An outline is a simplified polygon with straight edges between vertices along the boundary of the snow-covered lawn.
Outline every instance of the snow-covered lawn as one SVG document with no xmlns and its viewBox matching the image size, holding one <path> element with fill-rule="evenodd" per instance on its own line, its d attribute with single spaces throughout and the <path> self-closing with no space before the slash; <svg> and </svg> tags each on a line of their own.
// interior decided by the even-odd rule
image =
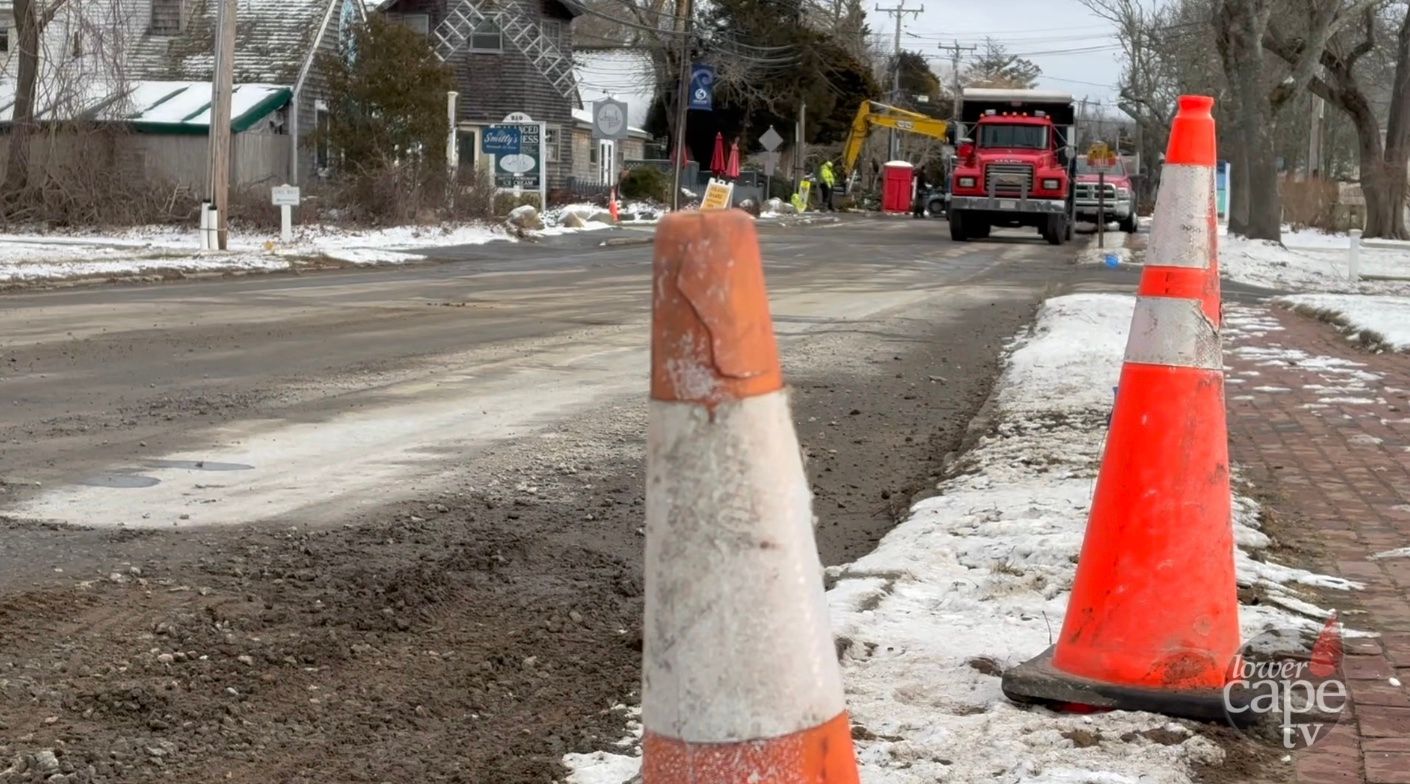
<svg viewBox="0 0 1410 784">
<path fill-rule="evenodd" d="M 1330 235 L 1313 231 L 1284 231 L 1283 245 L 1228 236 L 1220 237 L 1220 262 L 1225 277 L 1252 285 L 1288 291 L 1361 293 L 1368 294 L 1410 294 L 1410 243 L 1376 243 L 1362 247 L 1359 260 L 1361 280 L 1353 283 L 1348 275 L 1349 235 Z M 1366 280 L 1372 278 L 1404 278 L 1404 280 Z"/>
<path fill-rule="evenodd" d="M 1334 321 L 1357 338 L 1375 345 L 1382 345 L 1397 351 L 1410 351 L 1410 296 L 1383 296 L 1324 294 L 1302 294 L 1277 298 L 1276 302 L 1299 311 Z"/>
<path fill-rule="evenodd" d="M 1061 625 L 1079 551 L 1134 302 L 1130 296 L 1097 294 L 1056 298 L 1045 303 L 1031 335 L 1018 340 L 1009 358 L 977 446 L 958 462 L 958 474 L 940 485 L 938 496 L 916 503 L 909 518 L 889 533 L 874 552 L 849 565 L 831 569 L 835 582 L 829 595 L 862 772 L 866 784 L 929 784 L 933 782 L 1191 782 L 1196 765 L 1219 762 L 1224 752 L 1189 724 L 1153 714 L 1118 712 L 1080 716 L 1016 706 L 1001 694 L 999 672 L 1045 651 Z M 1242 496 L 1235 503 L 1239 582 L 1260 587 L 1265 602 L 1242 608 L 1241 619 L 1246 639 L 1271 629 L 1317 631 L 1324 613 L 1302 596 L 1300 586 L 1351 589 L 1350 583 L 1262 561 L 1259 552 L 1269 541 L 1258 529 L 1258 506 Z M 621 784 L 637 767 L 630 755 L 616 751 L 566 757 L 572 784 Z"/>
<path fill-rule="evenodd" d="M 479 224 L 444 224 L 357 230 L 317 225 L 296 226 L 293 243 L 280 243 L 277 233 L 232 231 L 229 253 L 199 252 L 199 234 L 194 228 L 146 227 L 110 234 L 22 234 L 0 235 L 0 286 L 57 280 L 140 276 L 170 271 L 179 273 L 289 270 L 312 262 L 330 261 L 361 265 L 404 264 L 426 259 L 415 250 L 514 240 L 503 226 Z M 572 231 L 551 223 L 545 234 Z"/>
</svg>

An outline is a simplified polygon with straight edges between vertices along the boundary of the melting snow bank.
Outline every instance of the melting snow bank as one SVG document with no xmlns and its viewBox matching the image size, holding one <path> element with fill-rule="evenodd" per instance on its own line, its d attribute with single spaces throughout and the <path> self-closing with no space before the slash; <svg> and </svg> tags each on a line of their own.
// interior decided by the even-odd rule
<svg viewBox="0 0 1410 784">
<path fill-rule="evenodd" d="M 938 495 L 915 504 L 909 518 L 887 535 L 874 552 L 847 566 L 830 569 L 835 584 L 829 595 L 863 780 L 871 784 L 928 784 L 932 782 L 1191 782 L 1196 766 L 1220 763 L 1224 751 L 1183 723 L 1153 714 L 1117 712 L 1077 717 L 1013 705 L 1000 692 L 1000 672 L 1042 652 L 1060 629 L 1079 551 L 1135 299 L 1120 295 L 1074 295 L 1047 301 L 1030 335 L 1016 342 L 992 400 L 977 445 L 958 462 L 955 476 L 940 485 Z M 1271 630 L 1315 632 L 1324 613 L 1299 596 L 1298 585 L 1351 588 L 1349 583 L 1259 561 L 1254 555 L 1269 542 L 1257 528 L 1257 506 L 1241 497 L 1236 505 L 1239 581 L 1285 601 L 1241 609 L 1246 639 Z M 615 753 L 566 757 L 572 784 L 623 784 L 638 768 L 633 755 Z"/>
<path fill-rule="evenodd" d="M 1282 245 L 1232 236 L 1221 236 L 1220 264 L 1224 276 L 1246 284 L 1287 291 L 1324 291 L 1375 294 L 1410 293 L 1410 259 L 1410 246 L 1363 246 L 1358 257 L 1361 276 L 1403 278 L 1399 280 L 1350 280 L 1348 268 L 1350 238 L 1346 235 L 1330 235 L 1313 232 L 1284 231 Z"/>
<path fill-rule="evenodd" d="M 284 271 L 327 262 L 360 265 L 406 264 L 425 260 L 415 249 L 481 244 L 513 239 L 502 227 L 473 224 L 444 224 L 363 230 L 351 230 L 319 225 L 297 226 L 292 244 L 281 244 L 276 234 L 232 232 L 230 252 L 200 252 L 197 231 L 164 227 L 148 227 L 111 235 L 0 235 L 0 286 L 67 280 L 104 279 L 173 273 L 177 274 Z"/>
<path fill-rule="evenodd" d="M 1374 346 L 1383 346 L 1396 351 L 1410 351 L 1410 297 L 1340 295 L 1326 294 L 1306 294 L 1277 298 L 1277 303 L 1333 322 L 1351 333 L 1352 337 Z"/>
</svg>

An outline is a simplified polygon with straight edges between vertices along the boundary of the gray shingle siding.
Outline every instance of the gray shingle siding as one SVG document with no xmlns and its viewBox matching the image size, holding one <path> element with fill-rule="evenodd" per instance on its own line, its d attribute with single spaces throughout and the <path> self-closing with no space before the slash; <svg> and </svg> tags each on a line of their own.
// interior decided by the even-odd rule
<svg viewBox="0 0 1410 784">
<path fill-rule="evenodd" d="M 307 63 L 308 67 L 296 107 L 300 139 L 298 180 L 305 183 L 315 172 L 315 152 L 310 139 L 316 128 L 316 102 L 327 99 L 327 81 L 318 64 L 318 53 L 336 54 L 343 34 L 344 8 L 351 9 L 355 22 L 360 22 L 365 12 L 363 0 L 238 0 L 235 81 L 239 83 L 266 83 L 295 88 Z M 207 80 L 211 79 L 217 4 L 214 0 L 185 0 L 183 29 L 179 35 L 144 35 L 130 47 L 127 66 L 130 78 L 162 80 Z M 285 129 L 292 134 L 294 122 L 291 116 Z"/>
<path fill-rule="evenodd" d="M 524 112 L 558 130 L 557 161 L 549 166 L 549 187 L 561 187 L 573 172 L 572 115 L 574 101 L 561 95 L 538 69 L 506 36 L 501 53 L 479 53 L 462 49 L 449 61 L 455 71 L 460 93 L 458 116 L 460 122 L 479 125 L 498 122 L 512 112 Z M 560 22 L 562 32 L 561 39 L 564 56 L 572 57 L 572 22 L 575 14 L 559 0 L 499 0 L 517 4 L 533 18 Z M 429 14 L 432 33 L 445 16 L 448 0 L 399 0 L 383 8 L 387 13 Z"/>
</svg>

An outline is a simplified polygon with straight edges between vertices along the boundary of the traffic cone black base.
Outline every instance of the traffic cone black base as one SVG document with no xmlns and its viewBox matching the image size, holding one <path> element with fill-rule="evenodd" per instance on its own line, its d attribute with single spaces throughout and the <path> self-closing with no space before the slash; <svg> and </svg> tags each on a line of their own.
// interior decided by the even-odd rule
<svg viewBox="0 0 1410 784">
<path fill-rule="evenodd" d="M 1040 705 L 1060 709 L 1081 706 L 1102 710 L 1144 711 L 1208 722 L 1236 721 L 1242 726 L 1252 723 L 1256 716 L 1248 708 L 1250 696 L 1241 689 L 1232 689 L 1227 696 L 1223 690 L 1186 690 L 1158 689 L 1100 682 L 1058 671 L 1052 664 L 1054 648 L 1049 648 L 1045 653 L 1029 661 L 1005 671 L 1002 677 L 1002 690 L 1009 699 L 1020 703 Z"/>
</svg>

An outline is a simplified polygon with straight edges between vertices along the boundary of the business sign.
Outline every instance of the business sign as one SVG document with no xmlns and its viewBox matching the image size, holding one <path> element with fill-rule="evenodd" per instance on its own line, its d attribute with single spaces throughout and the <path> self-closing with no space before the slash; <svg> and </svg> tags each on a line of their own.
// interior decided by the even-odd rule
<svg viewBox="0 0 1410 784">
<path fill-rule="evenodd" d="M 481 149 L 484 154 L 499 156 L 520 154 L 522 139 L 519 126 L 503 125 L 490 125 L 483 133 L 481 145 Z"/>
<path fill-rule="evenodd" d="M 688 108 L 692 110 L 703 111 L 712 111 L 713 87 L 715 79 L 715 70 L 712 66 L 694 63 L 690 83 L 690 98 Z"/>
<path fill-rule="evenodd" d="M 283 186 L 275 186 L 271 189 L 272 193 L 272 204 L 275 206 L 299 206 L 301 199 L 300 187 L 285 185 Z"/>
<path fill-rule="evenodd" d="M 616 141 L 626 139 L 628 134 L 627 111 L 627 103 L 611 99 L 604 99 L 593 103 L 593 138 L 601 140 L 609 140 Z"/>
<path fill-rule="evenodd" d="M 701 210 L 716 210 L 727 209 L 731 206 L 734 187 L 733 183 L 711 178 L 709 182 L 701 206 Z"/>
<path fill-rule="evenodd" d="M 513 152 L 496 155 L 494 170 L 496 186 L 500 188 L 522 190 L 540 190 L 543 182 L 543 167 L 544 159 L 542 124 L 535 123 L 511 126 L 519 140 L 518 149 Z"/>
</svg>

